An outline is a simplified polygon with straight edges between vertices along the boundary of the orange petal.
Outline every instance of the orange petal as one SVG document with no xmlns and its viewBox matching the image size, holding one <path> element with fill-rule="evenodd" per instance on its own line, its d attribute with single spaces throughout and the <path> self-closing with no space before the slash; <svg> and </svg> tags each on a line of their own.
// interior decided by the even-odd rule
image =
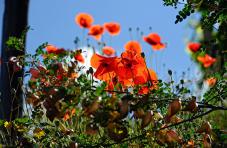
<svg viewBox="0 0 227 148">
<path fill-rule="evenodd" d="M 159 44 L 154 45 L 151 47 L 155 50 L 159 50 L 165 48 L 165 44 L 161 43 Z"/>
<path fill-rule="evenodd" d="M 104 28 L 100 25 L 94 25 L 90 27 L 88 35 L 93 36 L 96 40 L 100 40 L 102 35 L 104 32 Z"/>
<path fill-rule="evenodd" d="M 47 53 L 53 53 L 57 51 L 58 49 L 56 46 L 52 45 L 47 45 L 46 47 Z"/>
<path fill-rule="evenodd" d="M 78 61 L 82 63 L 86 62 L 85 61 L 84 58 L 81 53 L 76 53 L 78 54 L 74 55 L 74 58 Z"/>
<path fill-rule="evenodd" d="M 124 47 L 125 49 L 125 51 L 130 52 L 141 53 L 142 51 L 142 49 L 140 43 L 136 41 L 130 41 L 126 43 Z"/>
<path fill-rule="evenodd" d="M 192 52 L 196 52 L 200 49 L 201 45 L 200 43 L 190 42 L 188 45 L 188 49 Z"/>
<path fill-rule="evenodd" d="M 210 87 L 215 85 L 217 81 L 218 80 L 214 77 L 209 77 L 211 78 L 206 79 L 206 83 L 207 83 L 209 87 L 210 85 Z"/>
<path fill-rule="evenodd" d="M 204 56 L 198 56 L 197 59 L 199 62 L 203 64 L 203 67 L 207 68 L 214 64 L 216 61 L 216 60 L 217 59 L 213 58 L 207 54 Z"/>
<path fill-rule="evenodd" d="M 164 45 L 161 41 L 161 37 L 156 33 L 150 33 L 149 35 L 144 37 L 144 41 L 151 45 L 154 50 L 159 50 L 163 48 L 165 48 L 165 43 Z"/>
<path fill-rule="evenodd" d="M 97 69 L 102 62 L 103 61 L 111 61 L 116 60 L 116 57 L 108 57 L 102 56 L 96 53 L 94 54 L 93 55 L 91 58 L 90 62 L 92 67 L 96 69 Z"/>
<path fill-rule="evenodd" d="M 115 51 L 112 47 L 106 46 L 105 47 L 104 46 L 102 50 L 103 52 L 103 53 L 109 56 L 113 55 L 115 52 Z"/>
<path fill-rule="evenodd" d="M 104 24 L 104 28 L 111 34 L 109 35 L 114 35 L 112 36 L 117 35 L 120 33 L 120 24 L 119 23 L 111 22 L 110 23 L 106 23 Z"/>
<path fill-rule="evenodd" d="M 94 21 L 92 16 L 90 14 L 84 13 L 79 13 L 75 18 L 75 22 L 82 28 L 90 28 L 93 22 Z"/>
</svg>

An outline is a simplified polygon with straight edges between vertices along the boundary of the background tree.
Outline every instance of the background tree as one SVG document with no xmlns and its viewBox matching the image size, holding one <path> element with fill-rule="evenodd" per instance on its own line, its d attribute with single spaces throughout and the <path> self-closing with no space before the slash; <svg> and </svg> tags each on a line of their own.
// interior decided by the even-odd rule
<svg viewBox="0 0 227 148">
<path fill-rule="evenodd" d="M 214 1 L 206 0 L 194 0 L 182 1 L 184 2 L 177 0 L 163 0 L 165 6 L 172 6 L 176 8 L 180 5 L 184 5 L 183 9 L 180 11 L 176 17 L 176 19 L 175 23 L 181 22 L 189 16 L 196 11 L 201 15 L 201 16 L 200 20 L 198 24 L 202 29 L 203 38 L 199 41 L 202 45 L 203 51 L 208 54 L 217 59 L 216 63 L 212 66 L 209 68 L 202 68 L 203 74 L 204 74 L 204 78 L 208 78 L 208 77 L 216 72 L 221 72 L 219 73 L 224 74 L 225 70 L 225 62 L 227 59 L 226 48 L 227 50 L 227 28 L 226 30 L 227 22 L 227 0 L 212 0 Z"/>
</svg>

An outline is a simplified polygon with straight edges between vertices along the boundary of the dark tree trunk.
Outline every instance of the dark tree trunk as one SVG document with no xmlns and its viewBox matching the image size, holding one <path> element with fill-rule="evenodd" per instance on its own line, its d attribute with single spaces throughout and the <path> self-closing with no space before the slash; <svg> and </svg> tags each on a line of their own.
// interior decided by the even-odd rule
<svg viewBox="0 0 227 148">
<path fill-rule="evenodd" d="M 0 67 L 1 68 L 0 75 L 0 89 L 1 93 L 0 112 L 0 118 L 8 120 L 13 119 L 19 116 L 21 116 L 22 112 L 22 106 L 23 106 L 21 85 L 21 81 L 18 80 L 23 77 L 23 71 L 18 71 L 20 72 L 13 73 L 13 69 L 8 62 L 10 57 L 15 56 L 22 55 L 25 53 L 12 48 L 8 49 L 6 46 L 6 42 L 9 38 L 11 36 L 20 37 L 23 31 L 26 29 L 27 25 L 28 10 L 29 0 L 5 0 L 5 7 L 3 19 L 2 40 L 1 51 L 1 55 L 2 63 Z M 10 80 L 10 77 L 12 77 L 12 80 Z"/>
</svg>

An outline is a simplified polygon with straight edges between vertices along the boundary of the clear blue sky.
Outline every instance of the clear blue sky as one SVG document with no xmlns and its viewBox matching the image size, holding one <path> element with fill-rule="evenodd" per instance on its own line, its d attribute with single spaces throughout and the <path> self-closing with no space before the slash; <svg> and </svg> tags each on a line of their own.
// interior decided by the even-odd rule
<svg viewBox="0 0 227 148">
<path fill-rule="evenodd" d="M 151 26 L 153 32 L 157 32 L 162 38 L 163 42 L 167 42 L 168 44 L 167 48 L 162 51 L 153 52 L 150 46 L 142 42 L 144 52 L 145 52 L 149 65 L 152 63 L 153 69 L 161 71 L 163 76 L 164 69 L 160 68 L 165 62 L 166 66 L 166 70 L 171 68 L 173 71 L 177 71 L 178 75 L 187 70 L 187 68 L 191 66 L 191 61 L 189 56 L 185 51 L 185 47 L 184 38 L 190 35 L 190 30 L 186 28 L 187 21 L 174 25 L 175 17 L 178 11 L 171 7 L 163 7 L 163 0 L 30 0 L 29 17 L 29 24 L 34 30 L 29 31 L 27 41 L 27 46 L 28 52 L 33 53 L 40 44 L 44 42 L 48 42 L 57 46 L 73 49 L 75 44 L 73 42 L 76 36 L 82 37 L 82 30 L 75 24 L 74 19 L 75 15 L 80 12 L 86 12 L 92 14 L 95 20 L 95 24 L 103 24 L 104 22 L 115 21 L 120 23 L 122 27 L 121 33 L 119 36 L 112 38 L 111 45 L 120 53 L 123 49 L 124 44 L 131 39 L 128 29 L 130 26 L 134 30 L 133 39 L 137 39 L 135 28 L 139 27 L 146 35 L 150 33 L 149 27 Z M 103 39 L 109 43 L 109 36 L 105 35 Z M 2 7 L 3 0 L 0 0 L 0 11 Z"/>
</svg>

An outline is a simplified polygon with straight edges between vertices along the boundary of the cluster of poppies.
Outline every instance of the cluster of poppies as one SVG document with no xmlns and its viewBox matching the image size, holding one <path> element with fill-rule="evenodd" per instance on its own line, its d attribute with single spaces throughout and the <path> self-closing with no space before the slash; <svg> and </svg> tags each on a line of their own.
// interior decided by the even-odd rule
<svg viewBox="0 0 227 148">
<path fill-rule="evenodd" d="M 199 55 L 196 57 L 197 61 L 201 63 L 205 69 L 206 68 L 207 68 L 213 65 L 216 61 L 216 59 L 207 54 L 203 55 Z M 190 42 L 188 45 L 188 49 L 191 51 L 189 52 L 196 53 L 201 49 L 201 44 L 199 43 L 194 42 Z"/>
<path fill-rule="evenodd" d="M 92 36 L 93 37 L 97 40 L 100 40 L 102 36 L 103 35 L 105 30 L 112 36 L 118 35 L 120 32 L 120 24 L 115 22 L 104 23 L 103 25 L 98 25 L 100 24 L 93 25 L 94 20 L 92 16 L 90 14 L 84 13 L 80 13 L 76 16 L 75 21 L 81 28 L 89 29 L 88 35 Z"/>
<path fill-rule="evenodd" d="M 140 43 L 137 41 L 133 40 L 126 43 L 124 47 L 125 51 L 118 57 L 114 55 L 115 51 L 112 47 L 108 46 L 102 47 L 102 51 L 104 55 L 100 55 L 96 53 L 94 53 L 91 59 L 91 66 L 96 69 L 94 76 L 98 79 L 104 81 L 108 84 L 108 89 L 112 90 L 115 89 L 117 84 L 121 84 L 122 88 L 132 87 L 136 85 L 141 85 L 142 87 L 140 93 L 145 94 L 143 93 L 148 93 L 150 89 L 156 88 L 157 76 L 155 72 L 147 67 Z M 82 28 L 89 29 L 88 35 L 93 36 L 96 40 L 100 40 L 101 37 L 105 30 L 112 36 L 118 35 L 120 32 L 120 27 L 119 23 L 114 22 L 106 23 L 102 26 L 103 25 L 93 25 L 94 19 L 90 14 L 84 13 L 79 13 L 75 18 L 76 23 Z M 156 33 L 151 33 L 148 35 L 143 37 L 143 40 L 149 44 L 155 50 L 160 50 L 165 48 L 165 44 L 161 42 L 161 37 Z"/>
<path fill-rule="evenodd" d="M 66 53 L 66 50 L 63 48 L 59 48 L 53 45 L 47 45 L 46 48 L 47 53 L 50 54 L 56 54 L 54 55 L 62 54 Z M 75 60 L 82 63 L 85 63 L 85 60 L 83 56 L 82 55 L 82 51 L 81 50 L 77 50 L 74 55 Z M 43 55 L 45 59 L 45 57 L 47 55 Z"/>
<path fill-rule="evenodd" d="M 91 66 L 96 69 L 94 76 L 98 79 L 107 82 L 108 86 L 108 89 L 114 89 L 114 86 L 116 86 L 117 82 L 121 84 L 124 88 L 130 87 L 136 85 L 143 85 L 148 83 L 146 82 L 150 82 L 151 86 L 150 89 L 155 88 L 155 83 L 157 80 L 157 76 L 155 72 L 151 69 L 147 68 L 144 58 L 141 55 L 141 48 L 136 48 L 134 47 L 139 46 L 138 42 L 132 41 L 131 41 L 127 43 L 125 47 L 125 51 L 122 53 L 120 57 L 107 57 L 100 55 L 96 53 L 92 56 L 91 61 Z M 148 87 L 147 86 L 142 89 L 147 89 L 146 94 L 148 91 Z"/>
</svg>

